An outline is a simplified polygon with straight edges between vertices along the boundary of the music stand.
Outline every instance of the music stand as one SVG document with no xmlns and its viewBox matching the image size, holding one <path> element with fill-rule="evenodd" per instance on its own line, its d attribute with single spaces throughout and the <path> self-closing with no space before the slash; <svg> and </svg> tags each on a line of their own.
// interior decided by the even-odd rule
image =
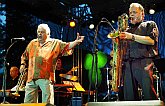
<svg viewBox="0 0 165 106">
<path fill-rule="evenodd" d="M 79 82 L 65 81 L 62 82 L 65 84 L 67 84 L 73 86 L 73 88 L 68 88 L 68 91 L 77 91 L 84 92 L 85 91 L 83 87 L 81 86 Z"/>
</svg>

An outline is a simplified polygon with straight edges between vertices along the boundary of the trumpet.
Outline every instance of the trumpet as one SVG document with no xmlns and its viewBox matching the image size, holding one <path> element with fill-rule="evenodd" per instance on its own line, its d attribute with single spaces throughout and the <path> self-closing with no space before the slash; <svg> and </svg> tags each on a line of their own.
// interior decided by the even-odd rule
<svg viewBox="0 0 165 106">
<path fill-rule="evenodd" d="M 19 97 L 20 96 L 19 91 L 21 87 L 22 89 L 26 80 L 27 74 L 27 68 L 25 68 L 25 66 L 21 69 L 20 73 L 21 72 L 20 76 L 19 77 L 18 82 L 16 86 L 16 91 L 13 93 L 11 94 L 17 97 Z"/>
</svg>

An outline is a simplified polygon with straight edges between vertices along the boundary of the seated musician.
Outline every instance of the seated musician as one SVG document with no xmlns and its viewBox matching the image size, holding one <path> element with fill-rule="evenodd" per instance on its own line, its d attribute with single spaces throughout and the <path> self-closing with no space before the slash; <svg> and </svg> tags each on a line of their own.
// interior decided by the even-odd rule
<svg viewBox="0 0 165 106">
<path fill-rule="evenodd" d="M 9 89 L 10 93 L 10 94 L 16 91 L 17 84 L 19 80 L 19 69 L 15 66 L 11 66 L 10 71 L 10 75 L 8 79 L 7 78 L 6 86 L 7 92 Z M 7 95 L 7 98 L 6 98 L 9 103 L 17 103 L 15 104 L 20 103 L 24 102 L 23 101 L 22 97 L 23 96 L 25 96 L 21 94 L 22 96 L 18 97 L 17 97 L 13 95 Z"/>
<path fill-rule="evenodd" d="M 67 71 L 63 68 L 62 67 L 62 60 L 60 58 L 57 60 L 55 74 L 55 78 L 56 82 L 54 83 L 58 84 L 62 84 L 62 82 L 63 84 L 62 79 L 59 75 L 61 74 L 65 74 Z"/>
<path fill-rule="evenodd" d="M 19 70 L 16 66 L 12 66 L 10 69 L 10 79 L 8 79 L 9 84 L 7 84 L 7 89 L 10 89 L 12 91 L 16 91 L 17 87 L 20 87 L 18 88 L 19 90 L 20 91 L 24 91 L 25 87 L 25 83 L 27 79 L 27 72 L 23 74 L 25 75 L 19 75 Z M 20 78 L 21 77 L 23 78 Z"/>
<path fill-rule="evenodd" d="M 6 89 L 11 89 L 16 86 L 19 78 L 19 70 L 16 66 L 12 66 L 10 69 L 10 76 L 8 80 L 7 79 Z"/>
</svg>

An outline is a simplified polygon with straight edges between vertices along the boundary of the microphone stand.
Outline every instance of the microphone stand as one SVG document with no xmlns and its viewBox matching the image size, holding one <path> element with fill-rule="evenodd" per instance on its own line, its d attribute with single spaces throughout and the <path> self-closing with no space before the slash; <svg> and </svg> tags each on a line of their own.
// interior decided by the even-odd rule
<svg viewBox="0 0 165 106">
<path fill-rule="evenodd" d="M 103 22 L 106 22 L 109 26 L 110 24 L 110 26 L 113 30 L 115 33 L 115 30 L 111 24 L 106 18 L 102 18 L 101 20 L 97 25 L 95 31 L 94 40 L 93 51 L 92 56 L 93 54 L 92 67 L 92 72 L 90 73 L 90 77 L 89 82 L 90 82 L 89 86 L 88 97 L 88 102 L 90 100 L 90 96 L 89 98 L 91 86 L 92 75 L 94 72 L 95 69 L 96 71 L 96 77 L 95 80 L 96 78 L 95 87 L 94 98 L 94 102 L 97 102 L 98 92 L 98 72 L 97 65 L 98 61 L 97 52 L 98 52 L 97 45 L 98 45 L 96 40 L 97 38 L 98 33 L 98 29 L 99 25 Z M 103 21 L 104 20 L 106 21 Z"/>
<path fill-rule="evenodd" d="M 0 104 L 8 104 L 10 103 L 6 101 L 6 84 L 7 72 L 7 68 L 6 67 L 8 64 L 6 60 L 6 58 L 10 49 L 17 41 L 14 41 L 12 44 L 11 42 L 11 44 L 7 50 L 6 54 L 4 58 L 4 68 L 3 81 L 3 88 L 2 86 L 3 92 L 3 102 Z M 11 41 L 12 43 L 12 39 Z"/>
<path fill-rule="evenodd" d="M 101 22 L 102 22 L 102 18 L 101 20 L 96 27 L 95 32 L 94 39 L 93 52 L 93 56 L 92 67 L 92 71 L 91 77 L 92 79 L 92 74 L 93 74 L 95 69 L 96 73 L 95 84 L 95 89 L 94 98 L 94 102 L 97 102 L 98 92 L 98 67 L 97 69 L 98 65 L 97 67 L 98 63 L 98 56 L 97 55 L 98 51 L 97 47 L 98 45 L 96 40 L 97 38 L 98 32 L 98 28 Z"/>
</svg>

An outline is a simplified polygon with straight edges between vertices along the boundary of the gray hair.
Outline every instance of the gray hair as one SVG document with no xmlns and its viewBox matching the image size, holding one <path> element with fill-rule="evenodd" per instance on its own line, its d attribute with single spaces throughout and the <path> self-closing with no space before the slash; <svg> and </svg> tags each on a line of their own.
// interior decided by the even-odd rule
<svg viewBox="0 0 165 106">
<path fill-rule="evenodd" d="M 144 13 L 144 9 L 142 5 L 138 3 L 131 3 L 130 6 L 130 8 L 134 6 L 137 7 Z"/>
<path fill-rule="evenodd" d="M 46 34 L 49 35 L 50 35 L 50 29 L 48 25 L 49 24 L 40 24 L 39 23 L 38 28 L 41 27 L 45 29 L 46 30 Z"/>
</svg>

